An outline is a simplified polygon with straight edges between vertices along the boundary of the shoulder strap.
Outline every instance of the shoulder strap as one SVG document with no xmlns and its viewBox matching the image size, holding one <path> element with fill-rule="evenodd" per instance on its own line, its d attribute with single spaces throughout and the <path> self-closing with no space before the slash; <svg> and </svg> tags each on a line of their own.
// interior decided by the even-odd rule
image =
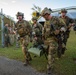
<svg viewBox="0 0 76 75">
<path fill-rule="evenodd" d="M 66 24 L 62 18 L 59 18 L 60 22 L 61 20 L 66 26 Z"/>
</svg>

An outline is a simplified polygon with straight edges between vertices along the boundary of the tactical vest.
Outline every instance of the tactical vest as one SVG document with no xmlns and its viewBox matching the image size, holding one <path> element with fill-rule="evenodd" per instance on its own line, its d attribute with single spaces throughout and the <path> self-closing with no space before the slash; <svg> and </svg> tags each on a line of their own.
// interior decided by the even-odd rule
<svg viewBox="0 0 76 75">
<path fill-rule="evenodd" d="M 37 36 L 41 36 L 42 33 L 39 25 L 37 24 L 35 28 L 32 24 L 32 30 L 35 34 Z"/>
<path fill-rule="evenodd" d="M 28 22 L 24 20 L 21 22 L 17 22 L 16 26 L 17 28 L 17 33 L 21 36 L 23 36 L 28 35 L 29 31 L 28 26 Z"/>
<path fill-rule="evenodd" d="M 51 37 L 51 35 L 54 35 L 54 30 L 59 28 L 58 21 L 57 22 L 57 17 L 52 17 L 51 20 L 45 22 L 44 28 L 45 38 Z M 51 27 L 52 24 L 53 27 Z"/>
<path fill-rule="evenodd" d="M 66 26 L 69 26 L 69 23 L 72 23 L 73 20 L 67 16 L 64 17 L 66 18 L 62 18 L 61 16 L 59 17 L 65 22 Z"/>
</svg>

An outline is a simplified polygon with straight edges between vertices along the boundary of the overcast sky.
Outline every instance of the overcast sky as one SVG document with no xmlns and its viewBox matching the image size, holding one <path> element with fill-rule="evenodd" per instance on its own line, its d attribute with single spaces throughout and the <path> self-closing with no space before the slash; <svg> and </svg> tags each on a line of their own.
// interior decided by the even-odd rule
<svg viewBox="0 0 76 75">
<path fill-rule="evenodd" d="M 3 13 L 7 15 L 10 15 L 12 18 L 13 16 L 16 21 L 16 13 L 19 11 L 24 13 L 25 17 L 26 20 L 30 20 L 31 19 L 31 15 L 32 11 L 31 8 L 33 7 L 33 3 L 34 4 L 42 8 L 42 10 L 45 6 L 46 7 L 53 9 L 67 7 L 72 6 L 76 6 L 76 0 L 0 0 L 0 10 L 2 8 L 3 9 Z"/>
</svg>

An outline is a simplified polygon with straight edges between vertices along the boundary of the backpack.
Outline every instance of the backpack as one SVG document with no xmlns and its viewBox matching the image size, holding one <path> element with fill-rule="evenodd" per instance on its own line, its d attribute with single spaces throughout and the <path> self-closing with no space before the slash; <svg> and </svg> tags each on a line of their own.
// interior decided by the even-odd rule
<svg viewBox="0 0 76 75">
<path fill-rule="evenodd" d="M 29 30 L 27 27 L 27 21 L 23 21 L 23 24 L 19 24 L 19 22 L 17 28 L 17 33 L 21 36 L 27 35 Z"/>
</svg>

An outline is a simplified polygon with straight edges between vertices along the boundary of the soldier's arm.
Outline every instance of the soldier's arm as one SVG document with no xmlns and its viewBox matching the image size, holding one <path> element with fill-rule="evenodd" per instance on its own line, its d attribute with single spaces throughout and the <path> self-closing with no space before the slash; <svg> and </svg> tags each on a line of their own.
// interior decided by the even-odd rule
<svg viewBox="0 0 76 75">
<path fill-rule="evenodd" d="M 75 20 L 71 18 L 69 18 L 69 24 L 68 29 L 72 28 L 71 27 L 75 25 Z"/>
<path fill-rule="evenodd" d="M 27 26 L 28 34 L 30 35 L 32 31 L 32 28 L 29 22 L 27 20 L 26 23 L 27 21 Z"/>
<path fill-rule="evenodd" d="M 39 23 L 40 32 L 42 33 L 43 26 Z"/>
<path fill-rule="evenodd" d="M 54 21 L 55 21 L 56 28 L 55 29 L 54 34 L 57 35 L 61 32 L 61 31 L 62 26 L 65 30 L 66 29 L 66 25 L 65 25 L 64 21 L 60 20 L 62 19 L 56 17 Z"/>
</svg>

